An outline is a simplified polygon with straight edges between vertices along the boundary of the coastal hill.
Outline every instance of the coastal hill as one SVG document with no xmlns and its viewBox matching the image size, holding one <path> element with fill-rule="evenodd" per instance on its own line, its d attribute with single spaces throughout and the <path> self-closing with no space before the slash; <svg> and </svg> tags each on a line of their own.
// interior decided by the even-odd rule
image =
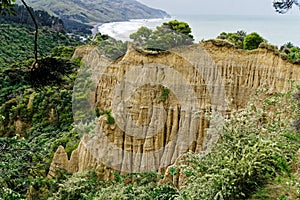
<svg viewBox="0 0 300 200">
<path fill-rule="evenodd" d="M 80 24 L 88 24 L 103 23 L 117 21 L 123 21 L 131 19 L 138 19 L 161 18 L 170 17 L 166 12 L 158 9 L 154 9 L 142 4 L 135 0 L 92 0 L 88 1 L 82 0 L 60 0 L 62 1 L 54 0 L 28 0 L 27 2 L 29 6 L 30 6 L 37 10 L 43 10 L 47 11 L 51 15 L 53 15 L 62 19 L 67 29 L 69 27 L 73 27 Z"/>
</svg>

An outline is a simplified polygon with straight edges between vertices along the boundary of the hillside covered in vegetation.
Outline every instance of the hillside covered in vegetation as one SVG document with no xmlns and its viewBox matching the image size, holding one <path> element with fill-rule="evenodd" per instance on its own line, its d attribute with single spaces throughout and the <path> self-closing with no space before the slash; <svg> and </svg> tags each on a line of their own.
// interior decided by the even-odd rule
<svg viewBox="0 0 300 200">
<path fill-rule="evenodd" d="M 41 0 L 37 1 L 33 0 L 27 0 L 28 4 L 32 7 L 37 10 L 43 10 L 54 16 L 58 17 L 62 19 L 64 23 L 66 28 L 69 32 L 77 30 L 81 32 L 88 33 L 88 29 L 92 29 L 91 24 L 100 23 L 112 22 L 117 21 L 124 21 L 132 19 L 140 19 L 161 18 L 170 17 L 167 13 L 161 10 L 151 8 L 144 5 L 137 1 L 133 0 L 130 1 L 126 0 L 113 0 L 109 1 L 103 0 L 88 1 L 80 0 Z"/>
</svg>

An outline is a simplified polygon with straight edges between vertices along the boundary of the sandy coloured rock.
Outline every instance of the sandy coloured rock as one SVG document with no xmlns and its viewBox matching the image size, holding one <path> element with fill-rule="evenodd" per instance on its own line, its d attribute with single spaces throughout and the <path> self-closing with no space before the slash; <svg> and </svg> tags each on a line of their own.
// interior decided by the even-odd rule
<svg viewBox="0 0 300 200">
<path fill-rule="evenodd" d="M 106 115 L 99 117 L 99 125 L 94 136 L 85 135 L 82 139 L 77 150 L 73 152 L 69 162 L 63 148 L 59 147 L 53 158 L 49 175 L 54 175 L 55 168 L 63 168 L 72 173 L 89 169 L 96 169 L 109 179 L 111 169 L 124 172 L 136 172 L 158 170 L 164 172 L 169 165 L 173 164 L 180 155 L 188 151 L 205 152 L 216 142 L 220 133 L 219 121 L 210 121 L 207 115 L 219 115 L 226 116 L 231 110 L 243 108 L 257 89 L 267 89 L 269 93 L 287 91 L 291 85 L 290 80 L 300 81 L 300 65 L 292 64 L 282 59 L 272 51 L 260 48 L 252 51 L 239 50 L 229 46 L 217 46 L 212 42 L 205 42 L 200 44 L 184 47 L 157 54 L 142 53 L 130 48 L 123 57 L 114 62 L 110 62 L 99 55 L 95 47 L 81 47 L 76 50 L 75 56 L 82 57 L 83 62 L 97 72 L 93 74 L 93 80 L 98 80 L 95 95 L 92 100 L 100 112 L 111 111 L 111 116 L 115 119 L 115 124 L 108 124 Z"/>
</svg>

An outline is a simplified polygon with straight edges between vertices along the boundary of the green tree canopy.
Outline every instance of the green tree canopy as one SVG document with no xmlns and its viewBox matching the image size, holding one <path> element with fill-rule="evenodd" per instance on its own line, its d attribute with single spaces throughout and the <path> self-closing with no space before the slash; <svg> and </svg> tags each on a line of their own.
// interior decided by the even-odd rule
<svg viewBox="0 0 300 200">
<path fill-rule="evenodd" d="M 130 37 L 133 41 L 136 47 L 142 49 L 164 51 L 175 47 L 192 44 L 194 40 L 191 34 L 191 29 L 189 25 L 185 22 L 180 22 L 176 20 L 174 20 L 167 22 L 163 23 L 161 26 L 157 26 L 155 30 L 152 30 L 146 27 L 142 27 L 136 32 L 130 35 Z"/>
<path fill-rule="evenodd" d="M 244 39 L 247 34 L 245 31 L 242 30 L 238 31 L 234 33 L 228 32 L 229 33 L 223 32 L 216 38 L 220 39 L 227 40 L 235 45 L 236 48 L 243 49 L 243 47 Z"/>
<path fill-rule="evenodd" d="M 133 33 L 130 35 L 130 39 L 132 39 L 136 42 L 142 45 L 145 45 L 146 42 L 150 37 L 153 32 L 152 30 L 144 26 L 143 26 L 139 28 L 137 32 Z"/>
<path fill-rule="evenodd" d="M 169 29 L 181 34 L 185 35 L 191 38 L 193 38 L 193 36 L 191 34 L 192 31 L 188 23 L 184 22 L 180 22 L 177 20 L 173 20 L 168 22 L 163 23 L 163 26 L 169 28 Z"/>
<path fill-rule="evenodd" d="M 123 42 L 120 40 L 116 40 L 116 39 L 105 34 L 97 33 L 95 37 L 93 42 L 94 44 L 99 46 L 99 48 L 100 52 L 108 58 L 112 60 L 116 60 L 125 54 L 127 49 L 127 42 Z"/>
</svg>

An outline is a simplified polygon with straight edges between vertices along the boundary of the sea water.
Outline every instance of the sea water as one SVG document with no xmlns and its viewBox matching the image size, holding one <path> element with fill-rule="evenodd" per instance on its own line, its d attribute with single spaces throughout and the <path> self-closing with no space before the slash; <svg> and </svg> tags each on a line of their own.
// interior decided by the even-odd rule
<svg viewBox="0 0 300 200">
<path fill-rule="evenodd" d="M 160 25 L 164 22 L 174 19 L 187 22 L 191 26 L 193 35 L 196 42 L 197 42 L 203 39 L 206 40 L 215 38 L 222 32 L 234 32 L 242 30 L 248 33 L 256 32 L 272 44 L 279 46 L 291 41 L 295 45 L 300 46 L 300 12 L 299 16 L 287 15 L 257 16 L 247 16 L 243 15 L 241 16 L 219 15 L 175 15 L 170 19 L 156 19 L 132 20 L 124 22 L 118 22 L 106 23 L 98 27 L 98 31 L 104 34 L 107 34 L 117 39 L 125 41 L 126 40 L 130 40 L 128 35 L 138 30 L 139 27 L 144 26 L 154 29 L 155 27 Z"/>
<path fill-rule="evenodd" d="M 170 18 L 166 18 L 164 19 L 138 19 L 120 22 L 115 22 L 105 23 L 98 27 L 98 31 L 103 34 L 106 34 L 119 40 L 124 40 L 122 41 L 130 40 L 129 35 L 137 31 L 141 26 L 145 26 L 152 29 L 155 29 L 155 27 L 160 25 L 164 22 L 170 21 L 172 19 Z"/>
</svg>

